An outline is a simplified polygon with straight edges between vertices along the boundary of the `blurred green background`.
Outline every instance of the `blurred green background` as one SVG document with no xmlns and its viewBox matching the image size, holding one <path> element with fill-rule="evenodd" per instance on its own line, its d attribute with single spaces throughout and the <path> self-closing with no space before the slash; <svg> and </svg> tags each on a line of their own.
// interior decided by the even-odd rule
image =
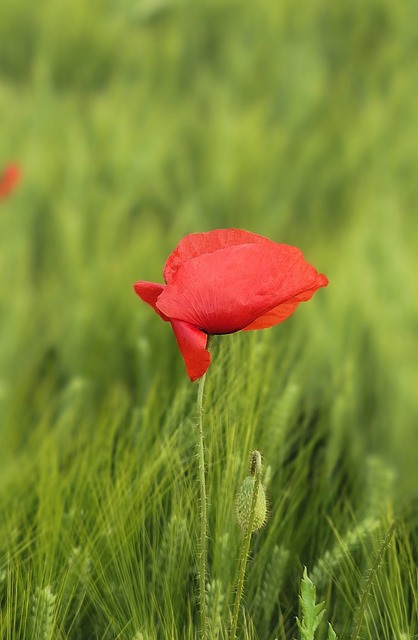
<svg viewBox="0 0 418 640">
<path fill-rule="evenodd" d="M 367 428 L 377 448 L 384 440 L 387 451 L 414 468 L 415 461 L 418 373 L 416 259 L 418 182 L 417 3 L 381 0 L 331 2 L 205 1 L 197 3 L 158 0 L 143 2 L 43 0 L 30 8 L 25 0 L 0 0 L 0 165 L 16 160 L 23 169 L 23 181 L 14 195 L 0 204 L 0 339 L 1 437 L 13 447 L 24 443 L 46 401 L 52 401 L 77 376 L 90 380 L 99 396 L 118 383 L 137 396 L 145 393 L 155 370 L 165 371 L 168 384 L 173 370 L 184 371 L 170 333 L 135 297 L 130 287 L 137 278 L 160 281 L 164 260 L 184 234 L 219 227 L 238 226 L 302 248 L 308 260 L 329 276 L 330 285 L 308 309 L 299 310 L 292 325 L 305 325 L 304 340 L 311 342 L 311 323 L 317 349 L 317 369 L 332 368 L 330 394 L 341 384 L 348 366 L 367 372 Z M 283 325 L 277 333 L 278 342 L 291 330 Z M 145 368 L 144 339 L 151 341 Z M 362 342 L 361 352 L 352 353 L 355 340 Z"/>
<path fill-rule="evenodd" d="M 132 293 L 132 283 L 139 279 L 161 281 L 164 261 L 184 234 L 222 227 L 239 227 L 300 247 L 308 260 L 329 277 L 330 283 L 286 323 L 272 330 L 271 348 L 294 344 L 293 364 L 303 357 L 309 395 L 326 397 L 329 425 L 339 415 L 339 447 L 356 451 L 359 474 L 366 452 L 379 454 L 395 471 L 398 504 L 415 495 L 417 486 L 418 350 L 417 242 L 418 162 L 418 5 L 415 1 L 369 0 L 316 1 L 178 0 L 41 0 L 32 6 L 25 0 L 0 0 L 0 169 L 13 160 L 21 165 L 24 177 L 12 197 L 0 202 L 0 476 L 4 490 L 25 468 L 21 457 L 64 410 L 76 385 L 89 387 L 90 411 L 118 393 L 138 407 L 158 383 L 163 407 L 188 381 L 170 329 Z"/>
</svg>

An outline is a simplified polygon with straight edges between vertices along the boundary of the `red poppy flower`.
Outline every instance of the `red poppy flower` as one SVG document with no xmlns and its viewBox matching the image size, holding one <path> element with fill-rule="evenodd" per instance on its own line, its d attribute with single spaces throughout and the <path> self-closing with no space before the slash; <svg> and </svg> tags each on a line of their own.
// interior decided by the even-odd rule
<svg viewBox="0 0 418 640">
<path fill-rule="evenodd" d="M 276 243 L 262 236 L 237 229 L 221 229 L 185 236 L 166 261 L 164 272 L 165 285 L 141 281 L 135 283 L 134 288 L 141 299 L 150 305 L 162 319 L 171 323 L 190 378 L 193 382 L 204 375 L 210 363 L 210 354 L 206 349 L 208 334 L 226 334 L 234 332 L 268 328 L 283 321 L 293 313 L 300 302 L 309 300 L 317 289 L 328 284 L 326 276 L 317 272 L 304 258 L 300 250 L 292 246 Z"/>
<path fill-rule="evenodd" d="M 20 179 L 21 175 L 21 171 L 19 166 L 15 164 L 9 164 L 5 169 L 3 173 L 0 177 L 0 199 L 5 198 L 10 195 L 17 185 Z"/>
</svg>

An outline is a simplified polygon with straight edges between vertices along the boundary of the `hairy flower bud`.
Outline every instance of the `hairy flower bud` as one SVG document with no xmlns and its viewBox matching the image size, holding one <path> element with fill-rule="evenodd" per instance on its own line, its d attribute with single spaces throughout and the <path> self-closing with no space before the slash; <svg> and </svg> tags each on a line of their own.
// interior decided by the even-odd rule
<svg viewBox="0 0 418 640">
<path fill-rule="evenodd" d="M 236 515 L 239 525 L 243 530 L 247 530 L 250 524 L 252 503 L 254 490 L 256 479 L 255 475 L 249 475 L 244 481 L 238 493 L 236 500 Z M 252 525 L 252 532 L 256 531 L 265 524 L 267 517 L 267 508 L 265 490 L 260 482 L 258 488 L 258 493 L 255 504 L 254 517 Z"/>
</svg>

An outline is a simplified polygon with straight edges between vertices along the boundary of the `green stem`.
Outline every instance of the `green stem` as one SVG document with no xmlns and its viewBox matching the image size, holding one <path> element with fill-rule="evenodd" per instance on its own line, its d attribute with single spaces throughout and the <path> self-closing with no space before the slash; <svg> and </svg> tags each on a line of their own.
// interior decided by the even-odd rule
<svg viewBox="0 0 418 640">
<path fill-rule="evenodd" d="M 247 529 L 246 529 L 240 553 L 236 592 L 231 625 L 230 640 L 235 640 L 238 622 L 239 610 L 244 584 L 246 568 L 255 517 L 255 512 L 261 477 L 261 472 L 259 468 L 255 468 L 255 479 L 252 497 L 250 516 Z"/>
<path fill-rule="evenodd" d="M 201 639 L 207 640 L 208 627 L 207 622 L 206 599 L 207 548 L 207 500 L 206 489 L 205 466 L 205 451 L 203 421 L 203 401 L 206 373 L 200 378 L 199 383 L 197 401 L 198 425 L 198 451 L 199 469 L 200 491 L 200 530 L 199 563 L 199 590 L 200 612 L 200 621 Z M 207 347 L 209 346 L 210 336 L 208 336 Z"/>
</svg>

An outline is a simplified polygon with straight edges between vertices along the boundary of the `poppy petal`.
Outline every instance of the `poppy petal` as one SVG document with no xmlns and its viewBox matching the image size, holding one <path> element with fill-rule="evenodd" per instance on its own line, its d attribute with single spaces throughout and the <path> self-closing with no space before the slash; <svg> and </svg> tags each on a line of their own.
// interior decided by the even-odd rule
<svg viewBox="0 0 418 640">
<path fill-rule="evenodd" d="M 275 244 L 270 240 L 260 235 L 245 231 L 240 229 L 229 228 L 227 229 L 218 229 L 207 232 L 190 234 L 183 238 L 167 260 L 164 269 L 164 279 L 166 283 L 170 283 L 181 266 L 186 262 L 201 255 L 211 253 L 218 250 L 238 245 L 253 243 L 264 243 Z"/>
<path fill-rule="evenodd" d="M 5 169 L 3 173 L 0 177 L 0 199 L 5 198 L 10 195 L 17 185 L 21 177 L 21 172 L 20 167 L 16 164 L 9 164 Z"/>
<path fill-rule="evenodd" d="M 144 281 L 139 281 L 134 284 L 134 289 L 138 296 L 145 302 L 150 305 L 159 316 L 165 321 L 169 321 L 169 318 L 160 311 L 156 305 L 157 300 L 160 295 L 164 290 L 165 286 L 161 284 Z"/>
<path fill-rule="evenodd" d="M 284 303 L 307 291 L 317 288 L 318 273 L 304 258 L 299 249 L 288 245 L 281 245 L 263 238 L 263 242 L 237 245 L 198 256 L 183 263 L 178 270 L 174 278 L 163 290 L 156 303 L 157 308 L 170 319 L 183 320 L 210 334 L 220 334 L 236 332 L 249 326 L 262 316 Z"/>
<path fill-rule="evenodd" d="M 180 350 L 184 360 L 189 378 L 194 381 L 203 376 L 207 370 L 210 364 L 210 353 L 206 348 L 208 335 L 199 330 L 194 326 L 188 323 L 177 320 L 171 320 L 172 327 Z"/>
<path fill-rule="evenodd" d="M 317 285 L 313 288 L 300 294 L 292 299 L 279 305 L 265 314 L 261 316 L 249 325 L 243 329 L 245 331 L 263 329 L 272 327 L 288 318 L 296 309 L 300 302 L 308 301 L 320 287 L 326 286 L 328 283 L 328 279 L 322 274 L 318 274 Z"/>
</svg>

